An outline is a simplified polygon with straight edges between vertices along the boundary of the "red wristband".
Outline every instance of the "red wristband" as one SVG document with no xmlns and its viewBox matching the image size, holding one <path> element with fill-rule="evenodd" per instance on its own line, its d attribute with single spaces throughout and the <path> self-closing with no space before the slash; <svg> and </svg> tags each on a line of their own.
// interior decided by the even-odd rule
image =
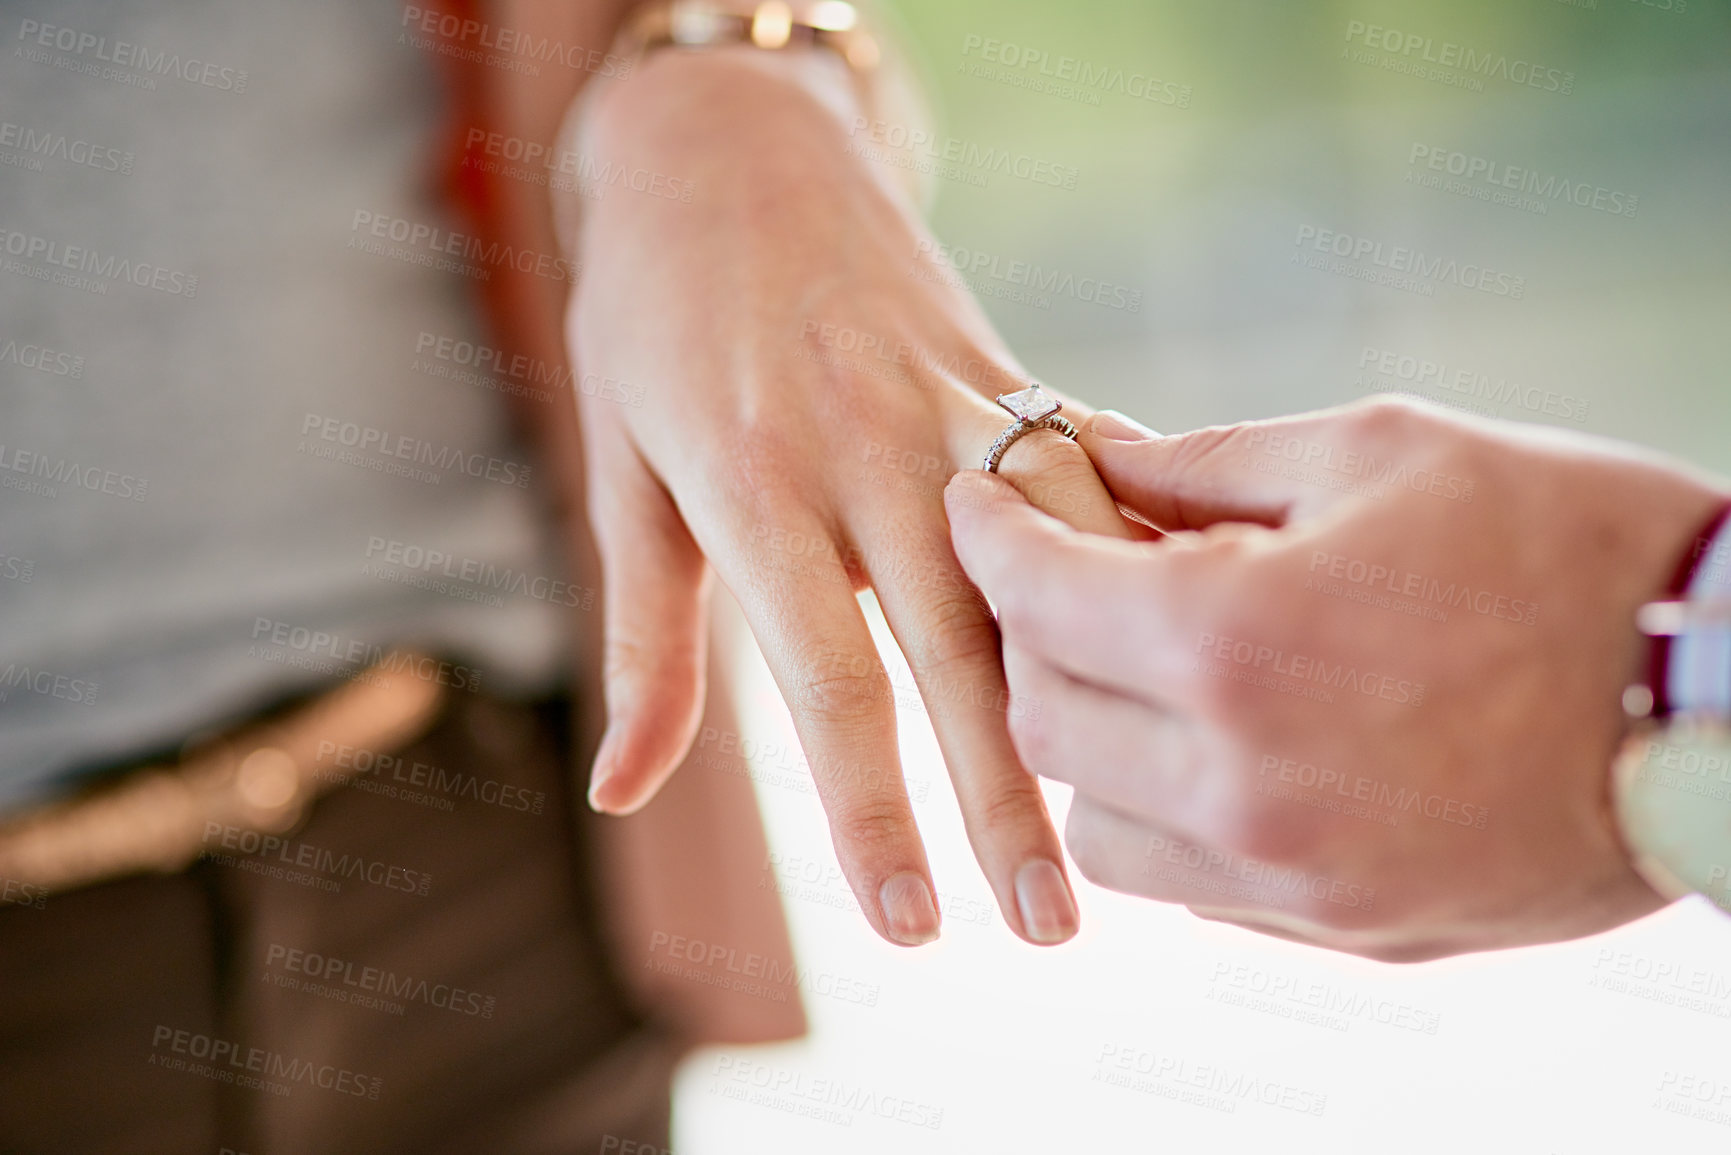
<svg viewBox="0 0 1731 1155">
<path fill-rule="evenodd" d="M 1731 518 L 1731 502 L 1727 502 L 1716 510 L 1692 539 L 1679 559 L 1662 600 L 1683 600 L 1707 559 L 1711 548 Z M 1666 718 L 1672 711 L 1669 689 L 1669 670 L 1673 638 L 1667 634 L 1651 638 L 1647 683 L 1653 695 L 1651 717 Z"/>
</svg>

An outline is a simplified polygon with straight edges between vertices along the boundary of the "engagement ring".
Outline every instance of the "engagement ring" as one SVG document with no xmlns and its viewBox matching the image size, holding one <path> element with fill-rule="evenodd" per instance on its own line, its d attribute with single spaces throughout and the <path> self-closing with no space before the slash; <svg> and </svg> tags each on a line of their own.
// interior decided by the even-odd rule
<svg viewBox="0 0 1731 1155">
<path fill-rule="evenodd" d="M 1003 456 L 1014 442 L 1024 435 L 1038 429 L 1049 429 L 1073 440 L 1077 433 L 1076 427 L 1067 419 L 1058 415 L 1062 404 L 1036 383 L 1028 388 L 996 397 L 997 404 L 1017 419 L 999 435 L 986 454 L 983 467 L 986 471 L 995 473 Z"/>
</svg>

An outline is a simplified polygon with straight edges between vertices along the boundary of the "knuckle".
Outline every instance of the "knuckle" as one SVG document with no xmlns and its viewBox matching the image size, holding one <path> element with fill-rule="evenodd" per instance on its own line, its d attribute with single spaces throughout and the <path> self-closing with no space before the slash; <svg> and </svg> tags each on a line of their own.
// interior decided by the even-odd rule
<svg viewBox="0 0 1731 1155">
<path fill-rule="evenodd" d="M 1195 658 L 1201 675 L 1193 680 L 1199 708 L 1207 717 L 1235 719 L 1255 717 L 1254 702 L 1270 692 L 1256 686 L 1257 677 L 1278 647 L 1267 620 L 1257 607 L 1257 600 L 1245 585 L 1245 570 L 1254 563 L 1235 562 L 1217 566 L 1209 587 L 1191 584 L 1196 596 L 1193 619 L 1196 624 Z"/>
<path fill-rule="evenodd" d="M 643 672 L 648 666 L 648 645 L 631 639 L 613 635 L 606 639 L 604 651 L 604 675 L 609 680 L 622 676 L 626 677 Z"/>
<path fill-rule="evenodd" d="M 706 474 L 714 478 L 719 489 L 732 505 L 763 514 L 788 507 L 787 494 L 801 492 L 792 465 L 804 458 L 789 445 L 786 429 L 767 419 L 748 419 L 735 431 L 723 456 L 710 462 Z"/>
<path fill-rule="evenodd" d="M 1422 405 L 1409 398 L 1392 395 L 1378 395 L 1355 402 L 1348 410 L 1353 427 L 1359 432 L 1373 436 L 1389 436 L 1405 432 L 1420 420 L 1426 411 Z"/>
<path fill-rule="evenodd" d="M 1242 705 L 1248 700 L 1248 688 L 1239 678 L 1241 667 L 1236 660 L 1245 636 L 1235 631 L 1229 620 L 1219 620 L 1198 635 L 1197 652 L 1199 676 L 1193 678 L 1192 691 L 1197 710 L 1203 717 L 1219 720 L 1232 720 L 1240 717 Z"/>
<path fill-rule="evenodd" d="M 1039 636 L 1044 631 L 1046 615 L 1050 608 L 1047 591 L 1037 582 L 1005 582 L 997 593 L 995 627 L 1003 637 L 1011 639 Z"/>
<path fill-rule="evenodd" d="M 1078 874 L 1094 885 L 1109 889 L 1114 889 L 1114 882 L 1104 867 L 1103 861 L 1093 848 L 1085 843 L 1078 845 L 1071 843 L 1066 846 Z"/>
<path fill-rule="evenodd" d="M 925 618 L 927 629 L 917 645 L 916 669 L 945 678 L 996 669 L 999 658 L 998 634 L 983 598 L 972 588 L 939 596 L 927 607 Z"/>
<path fill-rule="evenodd" d="M 909 836 L 910 826 L 906 810 L 888 800 L 881 799 L 864 801 L 854 800 L 833 806 L 830 822 L 831 835 L 837 846 L 845 846 L 857 853 L 865 853 L 900 844 Z"/>
<path fill-rule="evenodd" d="M 1058 777 L 1057 771 L 1061 769 L 1058 749 L 1043 711 L 1037 714 L 1027 711 L 1011 711 L 1007 722 L 1012 744 L 1024 766 L 1031 771 L 1050 777 Z"/>
<path fill-rule="evenodd" d="M 1092 884 L 1110 888 L 1112 884 L 1105 857 L 1099 850 L 1095 839 L 1088 836 L 1087 831 L 1073 823 L 1067 827 L 1065 834 L 1066 849 L 1078 873 Z"/>
<path fill-rule="evenodd" d="M 1242 688 L 1233 684 L 1227 678 L 1215 676 L 1204 676 L 1196 680 L 1192 693 L 1196 711 L 1202 717 L 1218 720 L 1236 718 L 1242 695 Z"/>
<path fill-rule="evenodd" d="M 661 645 L 615 635 L 607 638 L 603 655 L 604 684 L 633 683 L 659 678 L 694 675 L 699 665 L 698 649 L 691 644 Z"/>
<path fill-rule="evenodd" d="M 1279 808 L 1261 803 L 1260 799 L 1248 796 L 1239 799 L 1219 826 L 1227 833 L 1221 841 L 1230 849 L 1243 856 L 1274 864 L 1293 864 L 1308 861 L 1316 848 L 1320 833 L 1310 815 L 1288 813 Z"/>
<path fill-rule="evenodd" d="M 1018 776 L 1018 780 L 1008 780 L 994 786 L 972 803 L 973 819 L 982 835 L 1013 832 L 1046 827 L 1046 818 L 1041 794 L 1032 777 Z"/>
<path fill-rule="evenodd" d="M 1103 886 L 1111 886 L 1111 856 L 1106 852 L 1096 807 L 1078 795 L 1072 806 L 1065 824 L 1064 839 L 1065 846 L 1079 872 L 1090 881 Z"/>
<path fill-rule="evenodd" d="M 1251 452 L 1250 435 L 1257 430 L 1266 428 L 1267 422 L 1248 421 L 1227 425 L 1205 427 L 1175 440 L 1166 472 L 1169 476 L 1178 478 L 1205 473 L 1207 467 L 1222 461 L 1238 461 Z"/>
<path fill-rule="evenodd" d="M 851 669 L 814 671 L 799 681 L 791 703 L 799 712 L 814 723 L 828 727 L 856 725 L 875 719 L 893 698 L 893 688 L 881 665 L 874 660 L 862 672 Z"/>
</svg>

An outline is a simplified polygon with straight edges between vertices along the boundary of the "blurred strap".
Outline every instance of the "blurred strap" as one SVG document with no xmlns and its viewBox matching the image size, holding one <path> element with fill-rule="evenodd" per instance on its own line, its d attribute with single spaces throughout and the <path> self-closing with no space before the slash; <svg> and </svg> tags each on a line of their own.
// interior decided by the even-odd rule
<svg viewBox="0 0 1731 1155">
<path fill-rule="evenodd" d="M 297 825 L 311 802 L 357 773 L 352 766 L 320 765 L 321 756 L 343 747 L 383 754 L 419 737 L 436 715 L 444 692 L 438 681 L 419 672 L 432 660 L 412 651 L 398 650 L 344 684 L 294 709 L 193 746 L 175 763 L 144 766 L 105 778 L 94 788 L 7 820 L 0 828 L 0 877 L 52 894 L 139 873 L 180 871 L 198 858 L 214 828 L 280 833 Z"/>
<path fill-rule="evenodd" d="M 1624 696 L 1625 710 L 1635 721 L 1613 765 L 1612 796 L 1619 833 L 1636 871 L 1660 894 L 1673 900 L 1698 892 L 1723 911 L 1731 914 L 1731 790 L 1723 785 L 1731 776 L 1731 521 L 1731 503 L 1718 509 L 1684 550 L 1667 590 L 1668 599 L 1645 604 L 1638 612 L 1637 627 L 1652 639 L 1648 684 L 1629 687 Z"/>
<path fill-rule="evenodd" d="M 1666 591 L 1666 598 L 1643 607 L 1637 623 L 1642 632 L 1651 636 L 1647 681 L 1650 698 L 1642 702 L 1651 718 L 1662 720 L 1681 707 L 1700 709 L 1717 706 L 1722 714 L 1731 718 L 1731 693 L 1720 693 L 1721 700 L 1712 702 L 1713 691 L 1731 684 L 1731 663 L 1714 678 L 1705 669 L 1699 651 L 1704 647 L 1679 640 L 1688 636 L 1691 624 L 1710 651 L 1725 632 L 1725 624 L 1708 620 L 1716 616 L 1707 606 L 1720 607 L 1731 597 L 1731 502 L 1717 509 L 1681 553 Z"/>
<path fill-rule="evenodd" d="M 811 44 L 836 51 L 856 74 L 869 78 L 882 60 L 877 38 L 863 26 L 859 9 L 847 0 L 798 0 L 791 4 L 781 0 L 664 0 L 641 7 L 629 23 L 622 46 L 635 55 L 663 47 L 699 48 L 748 43 L 768 51 Z"/>
</svg>

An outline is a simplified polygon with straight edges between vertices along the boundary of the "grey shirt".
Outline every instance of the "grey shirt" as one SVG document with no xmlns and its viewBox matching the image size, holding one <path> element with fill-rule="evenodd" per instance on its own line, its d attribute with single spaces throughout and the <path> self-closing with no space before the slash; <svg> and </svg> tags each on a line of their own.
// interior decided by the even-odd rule
<svg viewBox="0 0 1731 1155">
<path fill-rule="evenodd" d="M 475 305 L 484 265 L 434 253 L 433 241 L 462 229 L 436 192 L 432 154 L 446 115 L 435 57 L 406 33 L 397 0 L 300 0 L 292 5 L 227 5 L 185 0 L 118 5 L 92 0 L 7 4 L 0 61 L 0 808 L 48 791 L 73 768 L 158 749 L 282 695 L 357 672 L 385 646 L 408 642 L 451 656 L 484 686 L 527 691 L 552 679 L 571 623 L 591 595 L 563 581 L 550 555 L 535 492 L 546 481 L 509 433 L 502 393 L 525 386 L 488 356 Z"/>
</svg>

